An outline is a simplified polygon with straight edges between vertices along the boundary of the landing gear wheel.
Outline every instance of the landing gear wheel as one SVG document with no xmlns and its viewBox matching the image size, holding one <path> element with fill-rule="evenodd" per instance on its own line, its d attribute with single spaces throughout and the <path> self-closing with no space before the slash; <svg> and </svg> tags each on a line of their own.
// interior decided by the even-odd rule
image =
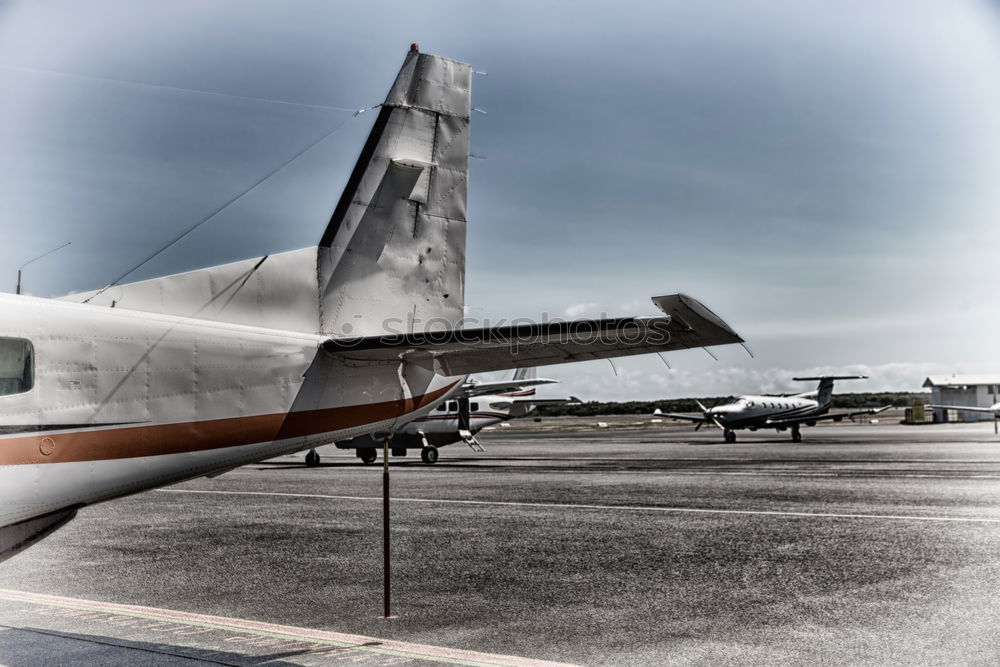
<svg viewBox="0 0 1000 667">
<path fill-rule="evenodd" d="M 358 456 L 364 464 L 370 464 L 376 461 L 377 455 L 377 451 L 373 448 L 358 449 Z"/>
<path fill-rule="evenodd" d="M 736 443 L 736 435 L 734 431 L 728 429 L 724 431 L 724 439 L 726 443 Z"/>
<path fill-rule="evenodd" d="M 436 447 L 430 446 L 424 446 L 421 451 L 421 458 L 425 464 L 433 464 L 437 462 L 438 458 L 438 451 Z"/>
<path fill-rule="evenodd" d="M 309 467 L 316 467 L 320 465 L 321 458 L 314 448 L 307 453 L 305 460 L 305 464 Z"/>
<path fill-rule="evenodd" d="M 791 434 L 792 440 L 794 442 L 801 442 L 802 438 L 799 428 L 793 427 Z"/>
</svg>

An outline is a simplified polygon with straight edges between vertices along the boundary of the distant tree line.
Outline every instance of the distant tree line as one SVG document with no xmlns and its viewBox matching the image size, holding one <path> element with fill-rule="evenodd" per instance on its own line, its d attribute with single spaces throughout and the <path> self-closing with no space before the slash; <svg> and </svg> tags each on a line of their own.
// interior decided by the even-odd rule
<svg viewBox="0 0 1000 667">
<path fill-rule="evenodd" d="M 554 405 L 540 406 L 534 414 L 547 417 L 566 416 L 630 415 L 634 414 L 651 415 L 655 409 L 659 409 L 664 412 L 700 412 L 696 400 L 709 407 L 735 400 L 734 396 L 700 398 L 668 399 L 657 401 L 641 401 L 607 402 L 591 401 L 576 405 Z M 832 401 L 833 409 L 851 409 L 877 407 L 888 405 L 896 407 L 910 407 L 915 401 L 928 402 L 931 394 L 923 392 L 870 392 L 866 393 L 852 393 L 834 394 Z"/>
</svg>

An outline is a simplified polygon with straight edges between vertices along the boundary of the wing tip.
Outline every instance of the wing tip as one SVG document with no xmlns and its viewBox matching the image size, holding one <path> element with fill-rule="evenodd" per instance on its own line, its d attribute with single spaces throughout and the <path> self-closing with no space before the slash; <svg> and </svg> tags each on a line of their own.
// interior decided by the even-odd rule
<svg viewBox="0 0 1000 667">
<path fill-rule="evenodd" d="M 686 294 L 678 293 L 651 297 L 653 304 L 666 315 L 678 319 L 690 328 L 690 324 L 686 319 L 691 319 L 690 315 L 707 322 L 711 325 L 723 331 L 728 340 L 718 344 L 744 343 L 745 341 L 727 322 L 698 300 Z M 685 311 L 689 312 L 689 317 L 685 319 Z"/>
</svg>

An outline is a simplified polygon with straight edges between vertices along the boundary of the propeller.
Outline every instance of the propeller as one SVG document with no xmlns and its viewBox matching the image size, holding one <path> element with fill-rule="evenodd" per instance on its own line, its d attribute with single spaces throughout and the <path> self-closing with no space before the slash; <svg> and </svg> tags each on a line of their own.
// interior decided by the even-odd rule
<svg viewBox="0 0 1000 667">
<path fill-rule="evenodd" d="M 718 397 L 712 404 L 711 407 L 707 408 L 699 401 L 695 399 L 696 403 L 702 411 L 706 421 L 698 423 L 695 429 L 696 432 L 706 423 L 710 422 L 720 429 L 725 431 L 725 428 L 717 419 L 711 411 L 721 402 L 722 398 Z"/>
<path fill-rule="evenodd" d="M 710 419 L 709 411 L 701 402 L 696 399 L 694 400 L 703 413 L 706 420 Z M 695 428 L 695 432 L 696 432 L 707 422 L 698 422 Z"/>
</svg>

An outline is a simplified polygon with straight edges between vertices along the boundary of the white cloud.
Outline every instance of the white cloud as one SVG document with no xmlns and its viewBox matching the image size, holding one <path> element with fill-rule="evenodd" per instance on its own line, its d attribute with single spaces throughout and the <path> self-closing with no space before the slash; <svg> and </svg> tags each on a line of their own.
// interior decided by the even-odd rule
<svg viewBox="0 0 1000 667">
<path fill-rule="evenodd" d="M 594 302 L 583 302 L 568 306 L 564 311 L 564 315 L 568 318 L 578 318 L 588 313 L 592 313 L 599 309 L 599 304 Z"/>
<path fill-rule="evenodd" d="M 817 366 L 794 368 L 753 368 L 733 366 L 717 366 L 709 371 L 686 368 L 667 369 L 660 361 L 644 357 L 633 359 L 621 359 L 613 361 L 617 374 L 605 360 L 546 367 L 540 370 L 539 375 L 559 380 L 561 384 L 546 388 L 546 395 L 578 395 L 584 400 L 619 401 L 767 393 L 795 393 L 814 389 L 814 383 L 794 381 L 793 377 L 813 377 L 823 375 L 867 375 L 871 379 L 838 383 L 837 390 L 845 393 L 891 391 L 922 391 L 921 384 L 928 375 L 957 372 L 983 372 L 988 369 L 919 362 L 895 362 L 883 364 L 854 364 L 839 366 Z"/>
</svg>

